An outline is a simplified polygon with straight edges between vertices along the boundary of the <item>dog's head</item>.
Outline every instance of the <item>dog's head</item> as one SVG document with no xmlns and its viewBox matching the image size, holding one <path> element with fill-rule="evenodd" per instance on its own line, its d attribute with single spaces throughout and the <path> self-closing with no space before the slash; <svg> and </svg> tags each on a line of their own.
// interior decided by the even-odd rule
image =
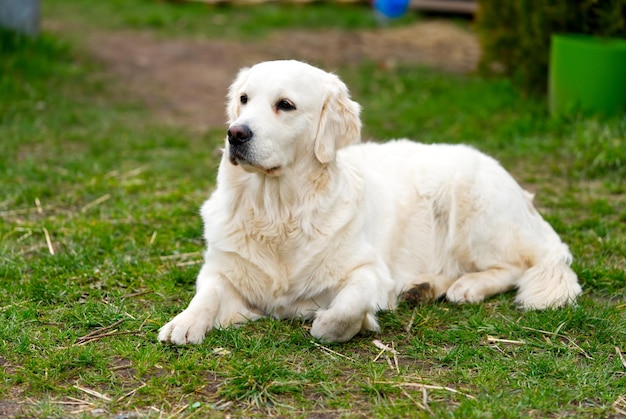
<svg viewBox="0 0 626 419">
<path fill-rule="evenodd" d="M 229 90 L 227 110 L 229 127 L 227 135 L 226 154 L 232 164 L 239 165 L 247 171 L 263 173 L 274 176 L 280 175 L 284 169 L 302 161 L 314 159 L 323 164 L 333 161 L 337 150 L 343 147 L 360 141 L 360 106 L 350 99 L 347 87 L 336 76 L 304 63 L 296 61 L 272 61 L 260 63 L 250 68 L 242 69 Z"/>
</svg>

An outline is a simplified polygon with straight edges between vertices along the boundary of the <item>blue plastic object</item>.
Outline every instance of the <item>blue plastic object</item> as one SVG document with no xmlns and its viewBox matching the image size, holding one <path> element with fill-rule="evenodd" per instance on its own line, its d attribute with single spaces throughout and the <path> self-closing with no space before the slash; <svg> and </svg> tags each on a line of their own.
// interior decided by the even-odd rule
<svg viewBox="0 0 626 419">
<path fill-rule="evenodd" d="M 410 1 L 411 0 L 374 0 L 373 7 L 374 5 L 374 9 L 386 17 L 391 18 L 398 18 L 404 15 L 407 11 Z"/>
</svg>

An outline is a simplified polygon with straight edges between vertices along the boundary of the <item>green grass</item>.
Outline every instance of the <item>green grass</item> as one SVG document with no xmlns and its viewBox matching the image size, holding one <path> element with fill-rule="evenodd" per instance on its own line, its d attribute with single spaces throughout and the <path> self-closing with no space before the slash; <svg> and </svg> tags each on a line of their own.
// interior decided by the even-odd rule
<svg viewBox="0 0 626 419">
<path fill-rule="evenodd" d="M 45 34 L 35 42 L 1 33 L 0 46 L 0 407 L 19 407 L 23 415 L 61 417 L 80 410 L 116 415 L 205 417 L 211 415 L 255 416 L 438 417 L 608 417 L 626 409 L 626 368 L 617 351 L 626 351 L 626 198 L 624 188 L 626 153 L 626 121 L 573 117 L 568 120 L 550 120 L 541 100 L 521 97 L 508 82 L 441 74 L 423 69 L 404 67 L 386 71 L 368 64 L 339 70 L 362 105 L 366 136 L 378 139 L 408 136 L 426 142 L 468 142 L 496 156 L 527 187 L 537 193 L 537 205 L 571 247 L 585 292 L 576 307 L 544 312 L 519 312 L 508 294 L 482 304 L 458 306 L 440 302 L 381 314 L 381 335 L 362 335 L 343 345 L 320 345 L 309 336 L 307 323 L 265 319 L 239 328 L 212 332 L 201 346 L 169 347 L 156 342 L 157 329 L 185 306 L 191 297 L 203 243 L 198 208 L 213 188 L 217 161 L 213 151 L 222 141 L 222 132 L 199 134 L 161 124 L 140 104 L 114 95 L 115 82 L 66 41 Z M 67 19 L 83 18 L 105 28 L 154 27 L 146 22 L 151 15 L 193 22 L 172 34 L 156 26 L 163 36 L 196 36 L 205 8 L 158 2 L 139 2 L 113 15 L 98 1 L 88 15 L 84 3 L 57 2 L 59 12 L 77 8 Z M 241 14 L 260 31 L 270 32 L 265 9 L 213 8 L 231 19 Z M 284 27 L 296 26 L 319 13 L 316 5 L 286 19 Z M 333 17 L 338 27 L 351 28 L 370 23 L 350 24 L 354 10 L 341 8 Z M 374 338 L 397 349 L 397 357 L 372 345 Z M 112 324 L 95 340 L 80 339 Z"/>
</svg>

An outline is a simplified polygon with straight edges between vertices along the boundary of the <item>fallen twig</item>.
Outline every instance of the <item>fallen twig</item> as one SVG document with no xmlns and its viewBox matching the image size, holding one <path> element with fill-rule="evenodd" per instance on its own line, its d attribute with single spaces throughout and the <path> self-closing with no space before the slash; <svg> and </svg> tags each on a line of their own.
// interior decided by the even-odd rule
<svg viewBox="0 0 626 419">
<path fill-rule="evenodd" d="M 126 179 L 137 176 L 145 171 L 148 167 L 146 166 L 140 166 L 138 167 L 130 170 L 121 174 L 119 178 Z"/>
<path fill-rule="evenodd" d="M 110 400 L 112 399 L 105 395 L 94 390 L 82 387 L 78 385 L 74 385 L 73 387 L 90 395 L 106 401 L 112 401 Z"/>
<path fill-rule="evenodd" d="M 200 251 L 196 252 L 192 252 L 177 254 L 161 256 L 160 255 L 159 260 L 163 261 L 178 260 L 183 260 L 176 263 L 176 267 L 182 267 L 199 264 L 203 262 L 202 256 L 203 252 Z M 186 260 L 191 258 L 200 258 L 193 260 Z"/>
<path fill-rule="evenodd" d="M 175 411 L 173 412 L 171 417 L 177 417 L 185 410 L 189 407 L 189 404 L 184 404 L 184 405 Z"/>
<path fill-rule="evenodd" d="M 433 385 L 418 383 L 413 383 L 407 382 L 397 383 L 386 381 L 379 381 L 376 383 L 405 387 L 413 387 L 423 389 L 444 390 L 453 393 L 461 395 L 471 399 L 476 400 L 475 397 L 452 388 L 444 386 L 437 385 Z"/>
<path fill-rule="evenodd" d="M 398 352 L 395 349 L 395 344 L 392 340 L 392 350 L 394 361 L 395 368 L 398 375 L 400 375 L 399 364 L 397 354 L 398 356 Z"/>
<path fill-rule="evenodd" d="M 51 237 L 46 227 L 42 227 L 42 231 L 43 230 L 46 242 L 49 252 L 51 255 L 55 255 L 55 253 L 54 248 L 52 244 Z"/>
<path fill-rule="evenodd" d="M 101 334 L 116 327 L 125 321 L 125 319 L 121 319 L 116 322 L 108 326 L 102 327 L 94 330 L 86 335 L 82 336 L 77 339 L 77 342 L 85 340 L 88 340 L 94 336 L 97 335 Z"/>
<path fill-rule="evenodd" d="M 390 370 L 394 371 L 394 367 L 390 358 L 389 355 L 386 354 L 385 357 L 387 363 L 390 369 Z"/>
<path fill-rule="evenodd" d="M 373 363 L 377 362 L 380 357 L 386 352 L 386 349 L 381 349 L 381 350 L 372 361 Z"/>
<path fill-rule="evenodd" d="M 418 402 L 410 396 L 410 395 L 405 389 L 401 389 L 403 394 L 416 405 L 419 409 L 426 410 L 430 412 L 430 409 L 426 406 Z"/>
<path fill-rule="evenodd" d="M 177 268 L 178 267 L 182 267 L 196 265 L 203 263 L 203 260 L 192 260 L 194 261 L 189 261 L 176 263 Z"/>
<path fill-rule="evenodd" d="M 623 367 L 626 368 L 626 359 L 622 353 L 621 349 L 617 346 L 616 345 L 615 350 L 621 361 Z"/>
<path fill-rule="evenodd" d="M 388 351 L 395 354 L 396 353 L 398 353 L 393 348 L 386 345 L 379 340 L 375 340 L 371 342 L 378 348 L 383 350 L 384 351 Z"/>
<path fill-rule="evenodd" d="M 118 365 L 110 368 L 110 371 L 115 371 L 129 369 L 133 367 L 132 363 L 125 365 Z"/>
<path fill-rule="evenodd" d="M 503 355 L 510 358 L 511 356 L 501 348 L 499 347 L 497 343 L 490 345 L 490 348 L 494 349 L 501 353 Z"/>
<path fill-rule="evenodd" d="M 147 385 L 146 383 L 142 383 L 142 385 L 126 393 L 114 401 L 116 402 L 120 402 L 120 401 L 133 395 L 139 390 Z"/>
<path fill-rule="evenodd" d="M 31 236 L 33 235 L 33 233 L 32 229 L 28 229 L 26 232 L 16 239 L 17 242 L 19 243 L 25 240 Z"/>
<path fill-rule="evenodd" d="M 203 252 L 199 251 L 195 252 L 192 252 L 176 254 L 161 256 L 159 256 L 159 259 L 165 261 L 165 260 L 186 259 L 192 257 L 202 256 Z"/>
<path fill-rule="evenodd" d="M 375 346 L 381 350 L 373 360 L 372 362 L 376 362 L 385 352 L 389 352 L 393 354 L 394 363 L 392 365 L 391 359 L 386 354 L 386 359 L 388 364 L 390 368 L 400 374 L 398 360 L 397 356 L 398 352 L 395 349 L 395 345 L 392 341 L 392 348 L 378 340 L 371 341 Z"/>
<path fill-rule="evenodd" d="M 125 335 L 131 335 L 141 333 L 138 331 L 115 331 L 111 332 L 98 335 L 95 335 L 88 338 L 80 341 L 75 344 L 75 346 L 81 346 L 94 341 L 102 339 L 107 337 Z"/>
<path fill-rule="evenodd" d="M 137 330 L 138 333 L 141 332 L 146 323 L 150 320 L 150 315 L 147 316 Z"/>
<path fill-rule="evenodd" d="M 397 367 L 398 364 L 397 359 L 397 351 L 392 347 L 390 347 L 379 340 L 375 340 L 371 342 L 378 348 L 382 351 L 377 355 L 373 361 L 374 362 L 376 362 L 380 357 L 383 353 L 388 352 L 392 353 L 394 355 L 394 359 Z"/>
<path fill-rule="evenodd" d="M 84 213 L 110 199 L 111 199 L 111 195 L 108 193 L 87 204 L 81 208 L 80 213 Z"/>
<path fill-rule="evenodd" d="M 350 357 L 337 352 L 330 349 L 313 341 L 310 342 L 321 349 L 326 353 L 329 355 L 335 355 L 349 360 L 355 363 L 357 363 L 357 361 Z"/>
<path fill-rule="evenodd" d="M 416 311 L 414 310 L 412 314 L 412 316 L 408 324 L 405 329 L 405 331 L 407 335 L 407 340 L 408 340 L 416 315 Z"/>
<path fill-rule="evenodd" d="M 488 335 L 486 340 L 490 343 L 502 343 L 518 345 L 522 345 L 526 344 L 526 342 L 522 340 L 521 340 L 500 339 Z"/>
<path fill-rule="evenodd" d="M 424 406 L 427 411 L 432 414 L 432 410 L 430 408 L 428 404 L 428 395 L 427 391 L 425 387 L 422 387 L 423 401 Z"/>
</svg>

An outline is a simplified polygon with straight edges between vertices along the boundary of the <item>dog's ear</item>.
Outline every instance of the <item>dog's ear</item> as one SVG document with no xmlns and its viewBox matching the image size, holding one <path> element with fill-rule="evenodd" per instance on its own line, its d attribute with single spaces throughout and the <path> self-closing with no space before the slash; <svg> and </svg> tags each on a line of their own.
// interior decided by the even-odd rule
<svg viewBox="0 0 626 419">
<path fill-rule="evenodd" d="M 240 109 L 241 105 L 240 100 L 241 89 L 247 79 L 250 68 L 242 68 L 239 72 L 237 76 L 229 88 L 227 96 L 227 101 L 226 112 L 229 125 L 234 122 L 240 113 Z"/>
<path fill-rule="evenodd" d="M 361 123 L 359 115 L 360 111 L 360 105 L 350 99 L 349 93 L 345 84 L 335 75 L 330 75 L 329 80 L 326 86 L 327 90 L 324 104 L 322 108 L 319 123 L 315 140 L 314 151 L 317 159 L 324 164 L 334 160 L 336 151 L 343 147 L 360 142 Z"/>
</svg>

